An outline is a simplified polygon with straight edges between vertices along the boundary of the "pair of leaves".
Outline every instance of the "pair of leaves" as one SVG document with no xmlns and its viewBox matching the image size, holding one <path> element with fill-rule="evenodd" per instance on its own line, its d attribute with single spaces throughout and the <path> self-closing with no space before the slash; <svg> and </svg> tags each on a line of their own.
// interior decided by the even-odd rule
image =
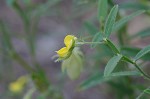
<svg viewBox="0 0 150 99">
<path fill-rule="evenodd" d="M 116 22 L 115 21 L 117 15 L 118 9 L 118 5 L 117 5 L 113 7 L 110 12 L 106 21 L 104 29 L 105 37 L 108 38 L 110 36 L 111 32 L 115 31 L 119 29 L 123 26 L 129 21 L 135 17 L 145 12 L 144 10 L 140 10 L 129 15 L 123 18 Z"/>
<path fill-rule="evenodd" d="M 113 27 L 113 31 L 116 31 L 126 24 L 126 23 L 135 17 L 140 15 L 141 14 L 145 12 L 144 10 L 140 10 L 138 11 L 137 11 L 125 17 L 124 17 L 115 23 Z"/>
<path fill-rule="evenodd" d="M 145 12 L 145 10 L 140 10 L 129 15 L 125 17 L 124 17 L 118 21 L 116 23 L 115 20 L 117 15 L 118 9 L 118 5 L 117 5 L 113 7 L 110 12 L 106 21 L 104 31 L 106 39 L 107 38 L 110 36 L 111 32 L 115 31 L 119 29 L 123 26 L 129 21 L 135 17 Z"/>
<path fill-rule="evenodd" d="M 117 5 L 113 7 L 110 12 L 106 21 L 104 31 L 106 37 L 110 37 L 109 36 L 112 31 L 113 25 L 114 25 L 118 10 L 118 5 Z M 108 9 L 107 4 L 107 0 L 99 0 L 98 7 L 98 18 L 102 19 L 103 21 L 106 16 L 107 12 L 107 7 Z M 89 32 L 89 34 L 93 35 L 97 35 L 96 34 L 98 31 L 94 26 L 87 22 L 86 21 L 85 26 L 88 30 Z M 102 10 L 103 9 L 105 10 Z"/>
<path fill-rule="evenodd" d="M 116 56 L 115 56 L 112 58 L 110 60 L 107 64 L 104 71 L 104 76 L 109 76 L 115 68 L 116 67 L 118 62 L 121 60 L 122 56 L 120 55 Z M 150 52 L 150 45 L 146 47 L 139 52 L 137 54 L 134 58 L 135 62 L 136 61 L 142 57 L 146 54 Z"/>
<path fill-rule="evenodd" d="M 105 23 L 104 32 L 106 38 L 110 38 L 109 37 L 111 33 L 111 32 L 115 31 L 119 29 L 123 26 L 129 21 L 135 17 L 145 12 L 144 10 L 141 10 L 133 13 L 123 18 L 116 22 L 115 22 L 118 10 L 118 5 L 115 5 L 111 10 L 109 14 Z M 105 17 L 107 12 L 107 4 L 107 0 L 99 0 L 99 5 L 105 4 L 104 5 L 98 8 L 98 14 L 98 18 Z M 96 28 L 91 24 L 87 22 L 86 21 L 85 26 L 88 30 L 91 35 L 98 35 L 96 34 L 98 31 L 98 29 Z M 106 6 L 103 8 L 106 8 L 106 10 L 102 11 L 104 12 L 99 11 L 100 9 L 104 9 L 101 7 Z M 101 37 L 103 36 L 101 35 L 100 35 Z"/>
</svg>

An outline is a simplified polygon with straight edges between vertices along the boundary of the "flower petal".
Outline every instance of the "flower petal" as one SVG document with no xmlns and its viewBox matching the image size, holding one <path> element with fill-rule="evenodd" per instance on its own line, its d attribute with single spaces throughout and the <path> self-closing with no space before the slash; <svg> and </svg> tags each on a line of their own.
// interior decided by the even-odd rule
<svg viewBox="0 0 150 99">
<path fill-rule="evenodd" d="M 71 35 L 67 35 L 64 40 L 64 42 L 67 48 L 70 49 L 72 46 L 76 38 L 75 36 Z"/>
<path fill-rule="evenodd" d="M 66 47 L 64 47 L 59 50 L 55 52 L 60 56 L 58 57 L 66 57 L 68 53 L 68 48 Z"/>
</svg>

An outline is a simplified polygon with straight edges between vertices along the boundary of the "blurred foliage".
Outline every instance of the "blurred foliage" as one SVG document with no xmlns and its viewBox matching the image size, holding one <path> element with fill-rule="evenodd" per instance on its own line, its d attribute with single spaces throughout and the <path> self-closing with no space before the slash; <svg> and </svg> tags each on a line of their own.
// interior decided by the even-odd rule
<svg viewBox="0 0 150 99">
<path fill-rule="evenodd" d="M 91 77 L 83 78 L 81 82 L 77 88 L 79 92 L 81 92 L 95 86 L 106 84 L 105 86 L 106 90 L 99 88 L 99 90 L 112 95 L 111 99 L 135 99 L 137 96 L 137 99 L 149 99 L 150 90 L 149 89 L 149 81 L 146 79 L 142 79 L 143 76 L 144 75 L 134 70 L 138 66 L 129 58 L 137 60 L 140 59 L 137 63 L 141 65 L 140 68 L 148 68 L 149 64 L 145 64 L 150 60 L 150 47 L 148 46 L 142 49 L 136 47 L 132 45 L 131 41 L 138 38 L 142 40 L 150 36 L 150 28 L 148 27 L 130 36 L 128 32 L 128 22 L 134 18 L 142 14 L 145 16 L 150 17 L 150 0 L 144 0 L 128 1 L 124 2 L 115 0 L 54 0 L 44 0 L 39 3 L 32 0 L 4 0 L 5 4 L 14 11 L 15 11 L 21 20 L 23 25 L 23 37 L 28 47 L 32 63 L 30 63 L 23 58 L 25 57 L 21 55 L 17 51 L 13 42 L 13 38 L 18 37 L 19 33 L 18 34 L 11 30 L 9 23 L 4 19 L 0 19 L 0 77 L 1 87 L 3 84 L 5 89 L 0 94 L 0 99 L 19 99 L 25 97 L 22 99 L 33 99 L 35 93 L 37 94 L 36 99 L 65 99 L 63 92 L 63 87 L 62 89 L 52 83 L 51 79 L 43 69 L 42 65 L 36 60 L 36 40 L 38 29 L 39 23 L 42 18 L 46 16 L 57 16 L 62 18 L 66 23 L 69 29 L 71 25 L 70 21 L 84 19 L 80 23 L 81 26 L 79 30 L 77 30 L 80 34 L 81 38 L 88 37 L 86 40 L 88 41 L 97 42 L 105 41 L 106 45 L 92 44 L 91 46 L 92 50 L 94 48 L 91 53 L 86 53 L 85 60 L 87 67 L 85 66 L 83 67 L 85 71 Z M 8 85 L 14 80 L 13 77 L 15 75 L 13 65 L 14 61 L 18 63 L 22 68 L 26 70 L 30 80 L 22 93 L 14 94 L 9 90 Z M 63 7 L 61 6 L 65 6 L 69 11 L 63 12 Z M 77 65 L 80 69 L 78 62 L 73 63 Z M 119 43 L 113 43 L 117 39 Z M 75 72 L 71 68 L 71 73 Z M 64 79 L 64 83 L 69 80 Z M 113 36 L 109 37 L 112 32 Z M 135 65 L 135 68 L 131 66 L 131 65 Z M 79 77 L 78 72 L 75 73 Z M 58 85 L 62 83 L 61 80 Z M 105 69 L 102 68 L 106 65 Z M 117 4 L 119 6 L 113 6 Z M 85 30 L 87 34 L 84 34 Z M 104 36 L 107 39 L 103 39 Z M 123 54 L 121 56 L 117 54 Z M 104 69 L 104 77 L 103 75 L 103 71 Z M 148 70 L 146 70 L 146 71 L 148 75 Z M 115 35 L 115 38 L 112 37 Z M 92 63 L 92 67 L 90 66 Z M 6 75 L 4 74 L 9 73 Z M 141 82 L 138 81 L 141 80 Z"/>
</svg>

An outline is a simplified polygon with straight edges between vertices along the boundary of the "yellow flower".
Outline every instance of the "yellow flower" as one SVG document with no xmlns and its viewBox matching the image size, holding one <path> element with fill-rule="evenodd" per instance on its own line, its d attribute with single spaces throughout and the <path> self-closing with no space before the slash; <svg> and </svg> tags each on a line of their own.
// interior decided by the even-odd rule
<svg viewBox="0 0 150 99">
<path fill-rule="evenodd" d="M 21 77 L 17 80 L 11 83 L 10 82 L 9 89 L 10 91 L 14 93 L 19 93 L 23 90 L 24 86 L 27 82 L 27 76 L 23 76 Z"/>
<path fill-rule="evenodd" d="M 65 43 L 66 47 L 64 47 L 57 51 L 56 52 L 59 56 L 61 58 L 65 58 L 69 56 L 73 47 L 74 47 L 76 39 L 77 39 L 75 36 L 71 35 L 67 35 L 64 40 L 64 45 Z"/>
<path fill-rule="evenodd" d="M 64 42 L 67 48 L 69 49 L 73 46 L 74 46 L 75 41 L 77 38 L 75 36 L 71 35 L 67 35 L 64 40 Z"/>
<path fill-rule="evenodd" d="M 23 89 L 22 85 L 16 82 L 12 82 L 9 86 L 9 90 L 14 93 L 18 93 L 22 91 Z"/>
<path fill-rule="evenodd" d="M 66 47 L 61 48 L 60 50 L 56 51 L 60 58 L 61 57 L 66 57 L 68 54 L 68 48 Z"/>
</svg>

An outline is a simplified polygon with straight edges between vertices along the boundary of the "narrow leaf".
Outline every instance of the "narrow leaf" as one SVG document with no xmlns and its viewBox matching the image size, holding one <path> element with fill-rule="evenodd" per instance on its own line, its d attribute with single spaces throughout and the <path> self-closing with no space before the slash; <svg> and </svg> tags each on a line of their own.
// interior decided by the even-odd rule
<svg viewBox="0 0 150 99">
<path fill-rule="evenodd" d="M 4 44 L 7 49 L 7 50 L 11 50 L 13 48 L 12 45 L 10 34 L 7 27 L 2 20 L 1 22 L 0 20 L 0 32 L 2 32 L 2 40 Z"/>
<path fill-rule="evenodd" d="M 24 23 L 25 28 L 28 28 L 29 26 L 29 19 L 25 11 L 23 11 L 17 1 L 14 1 L 12 5 L 13 7 L 16 11 L 19 16 L 20 16 Z"/>
<path fill-rule="evenodd" d="M 136 99 L 142 99 L 142 96 L 145 94 L 150 94 L 150 88 L 148 88 L 144 90 L 143 91 Z"/>
<path fill-rule="evenodd" d="M 112 31 L 114 24 L 115 24 L 115 20 L 117 15 L 118 9 L 118 5 L 115 5 L 111 10 L 106 21 L 104 29 L 105 36 L 107 39 L 110 35 Z"/>
<path fill-rule="evenodd" d="M 87 89 L 95 86 L 108 80 L 108 77 L 107 79 L 103 77 L 103 75 L 99 73 L 97 73 L 91 77 L 80 84 L 79 89 L 80 90 L 86 90 Z"/>
<path fill-rule="evenodd" d="M 6 4 L 9 6 L 13 6 L 12 5 L 15 0 L 6 0 Z"/>
<path fill-rule="evenodd" d="M 105 78 L 106 76 L 110 76 L 110 75 L 117 65 L 120 60 L 121 60 L 122 56 L 120 55 L 116 56 L 114 56 L 114 57 L 110 59 L 105 68 L 104 73 Z"/>
<path fill-rule="evenodd" d="M 127 16 L 118 21 L 114 24 L 113 31 L 115 31 L 119 29 L 129 21 L 135 17 L 145 12 L 144 10 L 140 10 L 140 11 L 135 12 L 130 15 Z"/>
<path fill-rule="evenodd" d="M 98 19 L 101 21 L 105 20 L 106 14 L 107 16 L 108 6 L 108 1 L 106 0 L 99 0 L 98 3 Z"/>
<path fill-rule="evenodd" d="M 130 9 L 143 10 L 149 10 L 150 8 L 149 6 L 141 3 L 133 2 L 126 2 L 128 3 L 123 3 L 119 5 L 121 9 L 129 9 L 132 10 Z"/>
<path fill-rule="evenodd" d="M 141 37 L 141 38 L 150 36 L 150 27 L 147 28 L 139 32 L 134 35 L 131 36 L 130 39 L 137 37 Z"/>
<path fill-rule="evenodd" d="M 150 94 L 150 89 L 147 89 L 143 91 L 145 92 L 143 93 Z"/>
<path fill-rule="evenodd" d="M 111 74 L 111 76 L 115 77 L 118 76 L 116 77 L 121 76 L 132 76 L 136 75 L 140 76 L 141 74 L 139 72 L 135 71 L 125 71 L 121 72 L 116 72 Z"/>
<path fill-rule="evenodd" d="M 35 91 L 36 91 L 35 88 L 33 88 L 28 91 L 27 92 L 24 96 L 23 99 L 32 99 L 32 96 Z"/>
<path fill-rule="evenodd" d="M 150 52 L 150 45 L 146 47 L 139 52 L 138 53 L 134 58 L 136 60 L 140 59 L 142 57 L 146 54 Z"/>
<path fill-rule="evenodd" d="M 98 31 L 98 30 L 94 25 L 89 22 L 85 22 L 84 24 L 86 29 L 87 29 L 89 34 L 91 35 L 95 35 Z"/>
<path fill-rule="evenodd" d="M 106 43 L 111 49 L 114 53 L 115 54 L 119 54 L 120 52 L 116 46 L 109 40 L 107 39 Z"/>
<path fill-rule="evenodd" d="M 92 40 L 92 42 L 99 42 L 103 40 L 103 37 L 101 32 L 99 32 L 95 34 Z M 91 47 L 93 47 L 91 48 L 96 47 L 97 44 L 92 44 Z"/>
</svg>

